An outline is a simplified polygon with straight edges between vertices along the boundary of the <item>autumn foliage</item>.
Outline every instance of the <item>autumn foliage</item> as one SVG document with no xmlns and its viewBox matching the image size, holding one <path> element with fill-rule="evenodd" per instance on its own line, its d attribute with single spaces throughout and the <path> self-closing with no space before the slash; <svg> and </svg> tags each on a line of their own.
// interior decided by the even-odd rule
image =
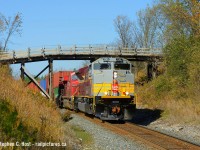
<svg viewBox="0 0 200 150">
<path fill-rule="evenodd" d="M 161 13 L 162 19 L 160 18 L 159 22 L 164 26 L 163 35 L 167 40 L 163 49 L 164 53 L 165 66 L 166 70 L 164 74 L 140 88 L 138 94 L 146 107 L 157 108 L 164 110 L 164 116 L 173 119 L 174 121 L 191 122 L 197 122 L 200 115 L 200 107 L 199 103 L 200 95 L 200 53 L 199 54 L 200 46 L 200 2 L 196 0 L 160 0 L 156 5 L 157 10 Z"/>
<path fill-rule="evenodd" d="M 69 126 L 64 125 L 62 119 L 58 110 L 55 104 L 44 97 L 38 92 L 32 92 L 29 88 L 25 88 L 25 84 L 20 80 L 14 80 L 11 74 L 11 71 L 7 65 L 5 66 L 0 66 L 0 112 L 5 114 L 0 115 L 1 119 L 0 124 L 0 141 L 17 142 L 15 141 L 24 142 L 65 142 L 69 150 L 72 144 L 76 144 L 75 140 L 74 135 Z"/>
</svg>

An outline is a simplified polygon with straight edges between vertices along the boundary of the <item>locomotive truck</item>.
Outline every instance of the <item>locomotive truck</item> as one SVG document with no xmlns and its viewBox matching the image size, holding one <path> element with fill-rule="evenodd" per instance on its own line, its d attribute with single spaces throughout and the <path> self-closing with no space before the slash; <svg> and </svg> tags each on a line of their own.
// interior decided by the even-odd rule
<svg viewBox="0 0 200 150">
<path fill-rule="evenodd" d="M 59 107 L 65 107 L 77 111 L 81 111 L 87 114 L 93 115 L 103 120 L 131 120 L 133 116 L 136 105 L 136 95 L 134 91 L 134 76 L 131 70 L 132 65 L 129 61 L 123 58 L 103 57 L 105 58 L 100 58 L 90 64 L 90 65 L 70 73 L 68 77 L 63 77 L 59 84 L 59 89 L 58 96 L 56 100 Z"/>
</svg>

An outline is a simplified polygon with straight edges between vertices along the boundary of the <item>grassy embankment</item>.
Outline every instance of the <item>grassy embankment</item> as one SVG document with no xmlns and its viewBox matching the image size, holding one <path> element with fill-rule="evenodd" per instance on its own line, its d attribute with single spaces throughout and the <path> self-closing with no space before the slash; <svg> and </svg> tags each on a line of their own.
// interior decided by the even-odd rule
<svg viewBox="0 0 200 150">
<path fill-rule="evenodd" d="M 162 117 L 165 119 L 169 119 L 175 122 L 181 122 L 188 123 L 186 122 L 200 123 L 199 119 L 200 115 L 200 54 L 199 52 L 200 48 L 200 44 L 198 39 L 192 38 L 178 37 L 180 38 L 175 39 L 166 46 L 165 51 L 165 72 L 161 75 L 152 81 L 147 83 L 142 86 L 138 88 L 139 101 L 142 101 L 143 105 L 147 108 L 164 110 Z"/>
<path fill-rule="evenodd" d="M 72 128 L 75 133 L 76 137 L 79 137 L 77 138 L 81 139 L 83 146 L 86 147 L 94 142 L 93 141 L 93 140 L 91 135 L 84 130 L 82 129 L 78 126 L 73 126 Z"/>
<path fill-rule="evenodd" d="M 39 93 L 35 93 L 24 87 L 24 83 L 20 80 L 14 80 L 12 76 L 11 77 L 11 72 L 8 66 L 1 66 L 0 69 L 0 119 L 0 142 L 32 142 L 30 143 L 38 142 L 65 142 L 67 145 L 67 149 L 70 149 L 72 143 L 75 143 L 76 141 L 75 135 L 69 126 L 64 125 L 60 115 L 56 108 L 55 104 L 46 100 L 46 98 L 42 97 Z"/>
</svg>

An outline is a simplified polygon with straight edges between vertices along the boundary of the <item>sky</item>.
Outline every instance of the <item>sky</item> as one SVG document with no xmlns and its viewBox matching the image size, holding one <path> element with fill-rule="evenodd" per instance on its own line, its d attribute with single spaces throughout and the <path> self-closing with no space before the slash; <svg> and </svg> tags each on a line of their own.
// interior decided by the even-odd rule
<svg viewBox="0 0 200 150">
<path fill-rule="evenodd" d="M 32 49 L 46 47 L 56 48 L 58 44 L 59 45 L 68 46 L 78 45 L 101 44 L 106 44 L 113 43 L 117 38 L 117 34 L 114 28 L 113 21 L 118 15 L 124 15 L 129 17 L 132 21 L 136 21 L 137 16 L 136 14 L 139 10 L 144 9 L 147 5 L 151 5 L 153 0 L 55 0 L 11 0 L 0 0 L 0 12 L 7 17 L 11 17 L 18 13 L 18 12 L 22 14 L 22 18 L 23 22 L 22 27 L 22 32 L 21 36 L 17 35 L 12 36 L 9 43 L 8 48 L 11 50 L 25 50 L 29 47 Z M 54 70 L 58 71 L 61 70 L 70 70 L 81 67 L 83 61 L 79 61 L 54 61 Z M 27 63 L 26 66 L 30 73 L 35 75 L 40 72 L 43 68 L 47 66 L 47 62 L 37 62 L 35 63 Z M 20 65 L 12 65 L 14 75 L 17 76 L 20 74 Z"/>
</svg>

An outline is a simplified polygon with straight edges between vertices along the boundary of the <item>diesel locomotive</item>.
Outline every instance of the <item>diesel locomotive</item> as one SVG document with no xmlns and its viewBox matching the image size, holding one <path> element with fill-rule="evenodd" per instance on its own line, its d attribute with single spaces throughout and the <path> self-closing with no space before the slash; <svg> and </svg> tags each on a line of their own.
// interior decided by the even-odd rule
<svg viewBox="0 0 200 150">
<path fill-rule="evenodd" d="M 103 120 L 131 120 L 133 116 L 136 105 L 136 95 L 134 91 L 134 76 L 131 70 L 132 65 L 127 59 L 122 58 L 103 57 L 105 58 L 100 58 L 93 62 L 88 66 L 82 68 L 78 70 L 71 72 L 68 77 L 63 77 L 59 84 L 59 92 L 57 99 L 57 104 L 61 107 L 65 107 L 77 111 L 81 111 L 87 114 L 93 115 Z"/>
</svg>

